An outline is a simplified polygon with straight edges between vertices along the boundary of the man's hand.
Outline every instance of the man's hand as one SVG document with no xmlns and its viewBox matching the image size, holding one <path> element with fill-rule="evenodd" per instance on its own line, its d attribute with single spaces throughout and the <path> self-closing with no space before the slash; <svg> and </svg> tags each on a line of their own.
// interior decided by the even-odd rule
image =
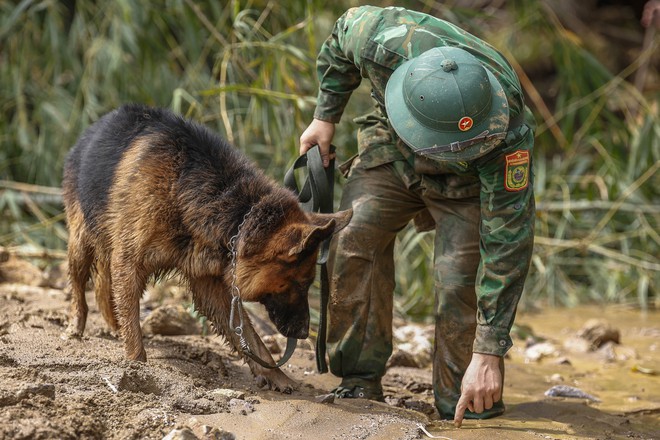
<svg viewBox="0 0 660 440">
<path fill-rule="evenodd" d="M 466 408 L 475 413 L 481 413 L 485 410 L 492 408 L 494 403 L 500 400 L 502 395 L 502 373 L 500 370 L 501 357 L 493 355 L 474 353 L 471 361 L 464 375 L 461 386 L 461 394 L 456 409 L 454 423 L 456 427 L 461 427 L 463 420 Z"/>
<path fill-rule="evenodd" d="M 324 168 L 328 166 L 330 161 L 335 156 L 330 154 L 330 147 L 335 131 L 335 124 L 330 122 L 314 119 L 300 137 L 300 155 L 304 154 L 315 145 L 319 145 Z"/>
<path fill-rule="evenodd" d="M 644 7 L 641 22 L 642 25 L 647 28 L 653 26 L 660 29 L 660 0 L 650 0 L 646 2 Z"/>
</svg>

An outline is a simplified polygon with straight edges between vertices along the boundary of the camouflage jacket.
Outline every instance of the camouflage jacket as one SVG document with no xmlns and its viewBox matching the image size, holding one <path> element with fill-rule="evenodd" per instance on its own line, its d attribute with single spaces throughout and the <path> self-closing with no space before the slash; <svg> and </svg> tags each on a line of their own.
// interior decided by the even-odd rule
<svg viewBox="0 0 660 440">
<path fill-rule="evenodd" d="M 356 120 L 366 134 L 372 129 L 381 136 L 357 135 L 361 166 L 371 167 L 406 159 L 429 182 L 438 186 L 441 193 L 450 198 L 481 197 L 481 261 L 476 282 L 476 292 L 478 300 L 477 327 L 473 351 L 503 356 L 512 344 L 509 334 L 528 270 L 533 246 L 534 201 L 531 180 L 531 163 L 533 144 L 532 119 L 524 104 L 521 86 L 513 69 L 501 53 L 485 42 L 450 23 L 428 15 L 400 8 L 364 6 L 350 9 L 335 23 L 332 33 L 323 45 L 317 59 L 317 70 L 320 86 L 314 118 L 335 123 L 339 121 L 352 92 L 365 79 L 370 80 L 375 107 L 374 113 Z M 502 145 L 484 156 L 469 162 L 437 162 L 417 157 L 399 141 L 393 130 L 389 128 L 384 103 L 385 86 L 391 74 L 399 65 L 431 48 L 440 46 L 456 46 L 471 52 L 494 74 L 506 92 L 512 119 L 521 114 L 527 115 L 526 124 L 512 131 Z M 390 142 L 382 142 L 382 132 L 388 132 Z"/>
</svg>

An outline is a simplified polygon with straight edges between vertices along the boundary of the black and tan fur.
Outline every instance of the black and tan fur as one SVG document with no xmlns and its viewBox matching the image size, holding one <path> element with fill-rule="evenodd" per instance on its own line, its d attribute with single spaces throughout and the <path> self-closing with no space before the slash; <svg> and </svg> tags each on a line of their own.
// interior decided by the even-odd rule
<svg viewBox="0 0 660 440">
<path fill-rule="evenodd" d="M 95 294 L 100 311 L 110 327 L 121 335 L 128 359 L 146 361 L 139 319 L 139 302 L 150 276 L 177 270 L 188 282 L 196 308 L 207 317 L 236 350 L 240 351 L 238 340 L 229 323 L 230 303 L 232 299 L 229 242 L 244 221 L 237 243 L 236 273 L 242 299 L 263 303 L 277 329 L 286 337 L 307 338 L 309 324 L 308 289 L 315 276 L 315 263 L 320 243 L 349 222 L 351 211 L 328 215 L 304 213 L 299 207 L 297 198 L 292 192 L 277 185 L 256 168 L 246 157 L 203 126 L 186 120 L 165 110 L 128 104 L 104 116 L 84 133 L 67 157 L 63 182 L 64 198 L 69 230 L 68 257 L 72 299 L 67 336 L 80 336 L 84 331 L 88 309 L 85 297 L 85 283 L 95 271 Z M 264 378 L 271 388 L 285 390 L 294 384 L 280 369 L 268 370 L 246 358 L 253 373 Z M 246 339 L 252 350 L 263 359 L 273 361 L 269 353 L 244 315 Z"/>
</svg>

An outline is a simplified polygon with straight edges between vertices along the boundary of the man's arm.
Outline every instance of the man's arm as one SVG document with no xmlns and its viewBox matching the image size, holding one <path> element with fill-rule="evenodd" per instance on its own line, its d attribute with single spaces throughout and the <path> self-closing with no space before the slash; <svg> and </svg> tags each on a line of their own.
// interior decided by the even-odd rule
<svg viewBox="0 0 660 440">
<path fill-rule="evenodd" d="M 317 74 L 319 82 L 319 91 L 313 121 L 303 133 L 300 139 L 300 151 L 301 155 L 315 145 L 319 145 L 325 167 L 329 163 L 330 155 L 330 146 L 335 130 L 335 125 L 340 119 L 353 91 L 360 85 L 362 78 L 357 59 L 357 53 L 364 35 L 354 29 L 355 20 L 360 20 L 362 28 L 370 15 L 365 14 L 366 8 L 351 8 L 336 21 L 331 34 L 324 43 L 317 58 Z"/>
<path fill-rule="evenodd" d="M 465 410 L 468 409 L 473 412 L 480 413 L 493 407 L 493 404 L 501 399 L 502 393 L 503 379 L 500 367 L 501 357 L 497 356 L 478 353 L 474 353 L 471 361 L 464 375 L 461 386 L 461 396 L 458 402 L 456 409 L 454 422 L 456 427 L 461 427 L 463 421 Z"/>
<path fill-rule="evenodd" d="M 532 166 L 533 132 L 529 129 L 520 142 L 499 152 L 494 158 L 486 159 L 478 165 L 480 174 L 482 215 L 481 224 L 481 261 L 477 277 L 476 291 L 477 297 L 477 327 L 473 349 L 473 357 L 462 383 L 462 393 L 455 415 L 455 423 L 460 426 L 466 408 L 479 413 L 488 408 L 501 397 L 502 377 L 499 362 L 512 345 L 509 333 L 515 317 L 517 307 L 528 271 L 533 249 L 534 225 L 534 200 L 532 182 Z"/>
</svg>

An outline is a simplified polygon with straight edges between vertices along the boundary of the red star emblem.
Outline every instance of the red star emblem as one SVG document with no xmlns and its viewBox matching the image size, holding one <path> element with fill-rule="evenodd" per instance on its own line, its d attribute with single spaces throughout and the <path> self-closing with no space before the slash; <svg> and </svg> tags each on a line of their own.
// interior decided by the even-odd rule
<svg viewBox="0 0 660 440">
<path fill-rule="evenodd" d="M 473 125 L 473 119 L 467 116 L 464 116 L 459 120 L 458 125 L 459 130 L 463 131 L 467 131 L 471 129 Z"/>
</svg>

